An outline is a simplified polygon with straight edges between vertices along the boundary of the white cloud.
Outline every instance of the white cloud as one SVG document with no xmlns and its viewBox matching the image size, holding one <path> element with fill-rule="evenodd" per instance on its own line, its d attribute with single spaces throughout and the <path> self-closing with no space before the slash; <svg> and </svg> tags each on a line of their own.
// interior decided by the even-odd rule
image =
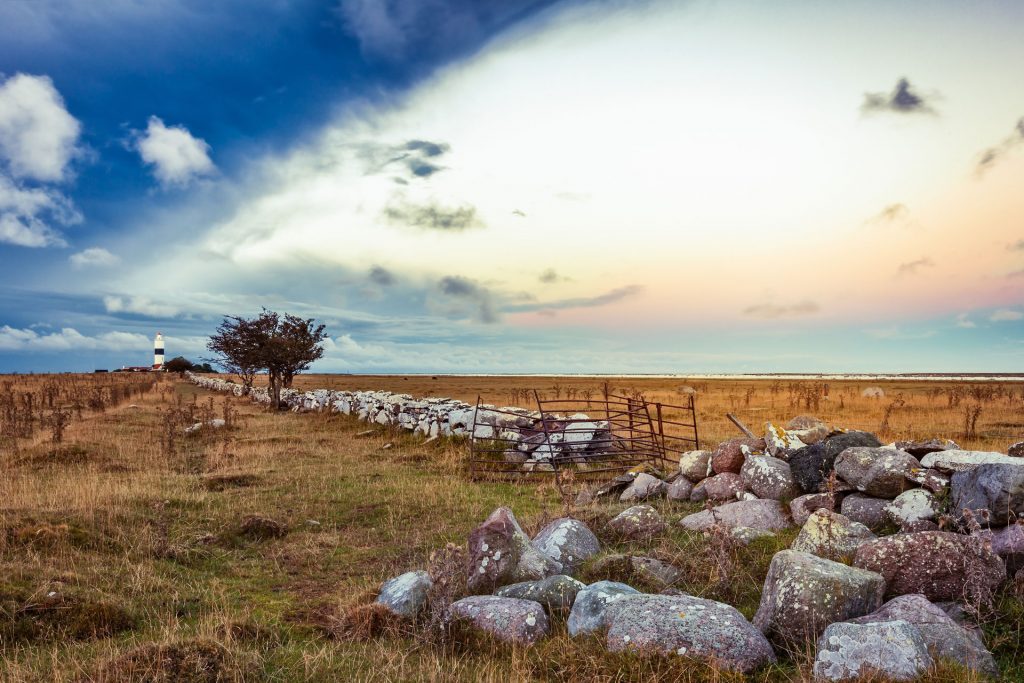
<svg viewBox="0 0 1024 683">
<path fill-rule="evenodd" d="M 959 328 L 970 329 L 977 327 L 976 323 L 970 320 L 967 313 L 960 313 L 956 318 L 954 325 Z"/>
<path fill-rule="evenodd" d="M 86 267 L 90 266 L 103 267 L 108 267 L 116 264 L 121 260 L 117 256 L 108 251 L 107 249 L 99 247 L 91 247 L 70 256 L 69 261 L 76 267 Z"/>
<path fill-rule="evenodd" d="M 65 109 L 63 100 L 48 77 L 17 74 L 0 85 L 0 154 L 12 177 L 42 181 L 59 181 L 64 179 L 69 162 L 77 152 L 76 146 L 81 124 Z"/>
<path fill-rule="evenodd" d="M 58 332 L 42 334 L 32 329 L 19 329 L 5 325 L 0 328 L 0 351 L 46 352 L 92 350 L 105 351 L 129 351 L 146 353 L 152 347 L 152 337 L 134 332 L 112 331 L 91 335 L 85 335 L 73 328 L 63 328 Z M 196 353 L 205 348 L 206 337 L 183 337 L 165 336 L 166 348 L 175 353 Z"/>
<path fill-rule="evenodd" d="M 131 313 L 155 317 L 168 317 L 176 315 L 179 311 L 175 306 L 157 303 L 144 296 L 132 296 L 128 297 L 114 296 L 106 296 L 103 300 L 107 313 Z"/>
<path fill-rule="evenodd" d="M 154 175 L 163 186 L 184 186 L 199 177 L 213 173 L 216 169 L 209 155 L 210 147 L 203 139 L 194 137 L 184 126 L 166 126 L 160 118 L 151 115 L 145 132 L 138 132 L 134 145 L 144 163 L 152 166 Z"/>
<path fill-rule="evenodd" d="M 58 191 L 46 187 L 26 188 L 0 173 L 0 242 L 29 247 L 65 246 L 66 242 L 58 230 L 53 227 L 52 223 L 67 226 L 81 222 L 82 218 L 70 199 Z"/>
<path fill-rule="evenodd" d="M 1024 320 L 1024 312 L 1017 311 L 1009 309 L 998 309 L 990 317 L 991 322 L 1003 322 Z"/>
<path fill-rule="evenodd" d="M 0 81 L 0 242 L 29 247 L 64 246 L 66 242 L 56 226 L 67 226 L 80 222 L 82 217 L 68 197 L 46 184 L 66 180 L 70 161 L 79 152 L 76 146 L 80 130 L 79 122 L 67 112 L 61 97 L 48 77 L 18 74 L 4 81 Z"/>
</svg>

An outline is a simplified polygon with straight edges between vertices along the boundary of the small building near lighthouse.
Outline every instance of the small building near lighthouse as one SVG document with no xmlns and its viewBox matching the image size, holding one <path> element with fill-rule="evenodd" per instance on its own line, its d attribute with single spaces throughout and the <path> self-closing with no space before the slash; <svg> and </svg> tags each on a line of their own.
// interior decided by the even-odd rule
<svg viewBox="0 0 1024 683">
<path fill-rule="evenodd" d="M 164 340 L 162 333 L 158 332 L 154 340 L 154 360 L 152 368 L 154 370 L 162 370 L 165 362 L 165 349 Z"/>
</svg>

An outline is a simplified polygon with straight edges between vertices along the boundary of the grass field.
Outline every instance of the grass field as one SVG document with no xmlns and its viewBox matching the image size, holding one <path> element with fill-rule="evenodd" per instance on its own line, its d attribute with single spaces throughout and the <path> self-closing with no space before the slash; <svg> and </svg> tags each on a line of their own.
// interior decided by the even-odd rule
<svg viewBox="0 0 1024 683">
<path fill-rule="evenodd" d="M 477 483 L 463 477 L 464 443 L 442 440 L 426 445 L 407 435 L 384 431 L 359 439 L 366 425 L 340 415 L 272 414 L 242 399 L 216 396 L 170 377 L 71 416 L 59 443 L 52 443 L 53 427 L 37 425 L 32 435 L 3 437 L 0 459 L 0 681 L 153 680 L 283 681 L 728 680 L 735 678 L 685 660 L 609 655 L 596 640 L 571 641 L 560 624 L 551 638 L 528 650 L 472 641 L 438 642 L 373 622 L 373 612 L 357 608 L 372 599 L 381 580 L 408 569 L 427 567 L 433 550 L 457 544 L 498 505 L 510 506 L 530 533 L 565 512 L 552 484 Z M 810 412 L 841 426 L 878 430 L 889 411 L 884 439 L 937 436 L 954 438 L 966 447 L 1001 449 L 1024 436 L 1024 388 L 1020 385 L 882 383 L 885 399 L 862 399 L 863 383 L 832 383 L 825 401 L 820 388 L 785 383 L 630 379 L 617 382 L 622 391 L 642 391 L 651 400 L 678 401 L 683 383 L 696 388 L 702 439 L 707 445 L 737 434 L 723 413 L 733 411 L 752 426 Z M 717 547 L 681 528 L 650 544 L 629 547 L 607 543 L 609 552 L 628 550 L 659 557 L 684 569 L 682 591 L 731 603 L 751 618 L 771 554 L 791 541 L 795 531 L 746 547 Z M 598 391 L 599 381 L 540 378 L 390 378 L 310 375 L 298 378 L 297 387 L 375 388 L 509 404 L 529 387 L 553 393 Z M 1024 605 L 1007 590 L 985 624 L 988 643 L 1010 680 L 1024 680 Z M 176 411 L 221 416 L 228 405 L 234 421 L 230 428 L 167 440 L 169 419 Z M 806 653 L 796 653 L 754 680 L 809 681 Z M 624 506 L 615 503 L 573 511 L 597 529 Z M 7 378 L 6 395 L 42 390 L 46 376 Z M 971 680 L 970 674 L 942 668 L 928 680 Z M 964 439 L 965 420 L 980 405 L 974 435 Z M 661 504 L 672 520 L 697 508 Z M 89 382 L 112 381 L 82 377 L 79 390 L 88 393 Z"/>
</svg>

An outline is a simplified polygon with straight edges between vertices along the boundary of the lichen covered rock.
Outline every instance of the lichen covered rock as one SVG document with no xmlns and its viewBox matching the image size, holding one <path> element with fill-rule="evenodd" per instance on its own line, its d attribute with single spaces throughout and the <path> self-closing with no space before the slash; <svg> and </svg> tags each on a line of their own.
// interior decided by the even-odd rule
<svg viewBox="0 0 1024 683">
<path fill-rule="evenodd" d="M 852 557 L 861 543 L 877 538 L 865 525 L 852 521 L 840 514 L 827 510 L 817 510 L 809 517 L 791 546 L 791 549 L 812 554 L 836 561 Z"/>
<path fill-rule="evenodd" d="M 485 522 L 471 532 L 468 542 L 467 583 L 468 590 L 473 594 L 490 593 L 501 586 L 523 581 L 537 580 L 562 572 L 562 565 L 536 548 L 520 526 L 513 513 L 508 508 L 500 507 L 493 512 Z"/>
<path fill-rule="evenodd" d="M 376 602 L 383 605 L 390 611 L 401 618 L 414 619 L 422 610 L 426 606 L 428 594 L 432 586 L 432 582 L 428 573 L 424 571 L 410 571 L 390 579 L 383 584 L 377 597 Z"/>
<path fill-rule="evenodd" d="M 449 608 L 448 617 L 451 622 L 465 625 L 485 633 L 501 641 L 525 645 L 531 645 L 550 633 L 549 620 L 541 604 L 534 601 L 489 595 L 464 598 L 453 603 Z"/>
<path fill-rule="evenodd" d="M 880 675 L 886 680 L 900 681 L 913 680 L 932 666 L 933 662 L 920 631 L 914 626 L 904 621 L 887 621 L 878 623 L 859 624 L 851 623 L 834 623 L 827 628 L 818 642 L 818 649 L 813 668 L 815 678 L 826 681 L 854 681 L 873 674 Z"/>
<path fill-rule="evenodd" d="M 496 592 L 496 596 L 529 600 L 537 602 L 544 606 L 549 615 L 567 615 L 571 609 L 577 595 L 579 591 L 585 588 L 585 584 L 567 575 L 555 575 L 538 581 L 522 582 L 502 587 Z"/>
<path fill-rule="evenodd" d="M 882 445 L 874 435 L 867 432 L 849 431 L 829 437 L 818 443 L 800 449 L 791 454 L 788 459 L 794 479 L 804 493 L 816 493 L 823 490 L 833 468 L 834 463 L 838 455 L 848 448 L 855 447 L 878 447 Z"/>
<path fill-rule="evenodd" d="M 816 639 L 830 624 L 868 614 L 881 606 L 885 587 L 884 578 L 877 573 L 852 567 L 807 553 L 794 550 L 784 550 L 777 553 L 772 559 L 761 596 L 760 606 L 752 622 L 773 641 L 787 645 L 799 645 L 805 641 Z"/>
<path fill-rule="evenodd" d="M 1015 457 L 1015 464 L 997 463 L 979 465 L 971 469 L 954 473 L 951 480 L 951 498 L 953 514 L 961 519 L 966 511 L 970 509 L 980 523 L 995 526 L 1005 526 L 1019 518 L 1024 519 L 1024 460 Z"/>
<path fill-rule="evenodd" d="M 573 576 L 582 564 L 589 558 L 600 552 L 600 542 L 587 525 L 578 520 L 570 518 L 559 518 L 549 523 L 535 537 L 532 542 L 535 548 L 562 565 L 562 572 Z"/>
<path fill-rule="evenodd" d="M 777 661 L 775 655 L 766 638 L 734 608 L 722 603 L 690 596 L 638 595 L 628 597 L 614 604 L 608 611 L 607 648 L 613 652 L 632 650 L 643 652 L 656 652 L 671 656 L 681 656 L 711 663 L 723 669 L 745 673 Z"/>
<path fill-rule="evenodd" d="M 576 595 L 568 620 L 567 625 L 570 636 L 586 635 L 602 630 L 605 626 L 605 617 L 608 606 L 628 596 L 640 594 L 638 590 L 626 584 L 613 581 L 598 581 L 583 588 Z"/>
<path fill-rule="evenodd" d="M 679 522 L 683 527 L 692 531 L 705 531 L 717 523 L 728 527 L 746 527 L 766 531 L 778 531 L 789 527 L 791 523 L 785 507 L 779 501 L 758 499 L 733 502 L 686 516 Z"/>
<path fill-rule="evenodd" d="M 667 525 L 659 513 L 652 507 L 648 505 L 636 505 L 623 511 L 608 523 L 609 528 L 619 536 L 626 540 L 639 540 L 651 537 L 665 531 Z"/>
<path fill-rule="evenodd" d="M 799 495 L 800 491 L 793 478 L 789 464 L 778 458 L 765 455 L 752 455 L 747 458 L 740 470 L 741 480 L 744 487 L 755 494 L 759 499 L 790 500 Z"/>
<path fill-rule="evenodd" d="M 702 502 L 706 500 L 719 501 L 736 500 L 738 496 L 744 489 L 741 475 L 731 472 L 714 475 L 703 480 L 694 487 L 691 493 L 691 501 Z"/>
<path fill-rule="evenodd" d="M 837 458 L 834 465 L 837 475 L 861 492 L 871 496 L 882 498 L 894 498 L 905 490 L 909 485 L 905 475 L 910 469 L 920 468 L 920 462 L 909 454 L 895 449 L 885 448 L 854 447 L 844 450 Z"/>
</svg>

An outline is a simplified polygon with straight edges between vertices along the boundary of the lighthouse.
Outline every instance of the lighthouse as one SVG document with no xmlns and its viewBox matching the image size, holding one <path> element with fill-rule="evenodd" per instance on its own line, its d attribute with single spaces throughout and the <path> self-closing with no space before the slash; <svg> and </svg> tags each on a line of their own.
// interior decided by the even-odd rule
<svg viewBox="0 0 1024 683">
<path fill-rule="evenodd" d="M 154 357 L 153 370 L 162 370 L 165 362 L 165 354 L 164 339 L 161 333 L 158 332 L 154 340 Z"/>
</svg>

